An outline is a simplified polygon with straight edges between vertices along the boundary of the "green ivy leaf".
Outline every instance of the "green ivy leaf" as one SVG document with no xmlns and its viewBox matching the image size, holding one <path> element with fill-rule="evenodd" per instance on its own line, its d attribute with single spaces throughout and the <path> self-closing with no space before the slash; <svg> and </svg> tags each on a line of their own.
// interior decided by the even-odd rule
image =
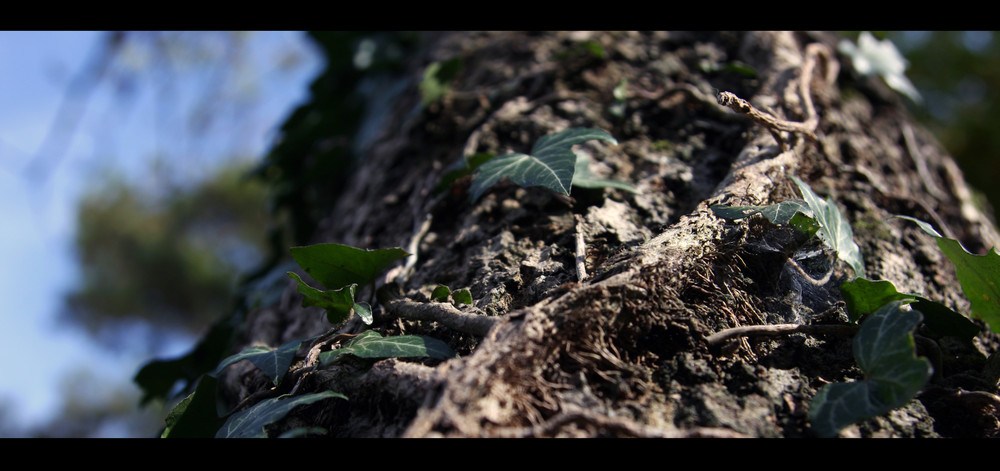
<svg viewBox="0 0 1000 471">
<path fill-rule="evenodd" d="M 855 323 L 862 317 L 875 311 L 889 302 L 899 300 L 911 300 L 916 299 L 918 295 L 899 293 L 891 282 L 883 280 L 874 281 L 859 277 L 841 284 L 840 289 L 844 299 L 850 320 Z"/>
<path fill-rule="evenodd" d="M 843 427 L 867 418 L 880 415 L 906 404 L 926 383 L 932 372 L 931 364 L 924 358 L 916 357 L 912 333 L 923 317 L 921 313 L 914 310 L 906 311 L 901 309 L 902 301 L 893 301 L 880 308 L 865 319 L 853 341 L 854 356 L 858 364 L 865 373 L 867 379 L 850 383 L 837 383 L 824 386 L 814 398 L 809 413 L 809 420 L 818 435 L 828 437 L 836 435 Z"/>
<path fill-rule="evenodd" d="M 307 307 L 314 306 L 326 309 L 328 320 L 333 324 L 337 324 L 347 319 L 355 306 L 354 298 L 357 284 L 351 284 L 340 289 L 324 291 L 312 287 L 307 284 L 294 272 L 288 272 L 287 275 L 297 281 L 298 285 L 297 289 L 299 293 L 303 294 L 302 306 Z"/>
<path fill-rule="evenodd" d="M 572 185 L 577 187 L 590 188 L 599 188 L 608 187 L 620 189 L 634 193 L 638 193 L 638 191 L 633 185 L 623 182 L 602 178 L 591 172 L 589 166 L 591 159 L 585 154 L 579 154 L 576 156 L 575 171 L 572 180 Z"/>
<path fill-rule="evenodd" d="M 223 360 L 212 374 L 217 377 L 228 366 L 242 360 L 249 360 L 273 381 L 274 386 L 278 385 L 290 366 L 303 340 L 293 340 L 275 349 L 261 346 L 250 347 Z"/>
<path fill-rule="evenodd" d="M 792 176 L 792 180 L 797 185 L 819 226 L 817 234 L 823 242 L 837 253 L 838 257 L 852 267 L 856 277 L 865 276 L 864 267 L 859 248 L 853 239 L 853 232 L 850 225 L 834 202 L 828 198 L 826 202 L 818 197 L 806 184 L 796 177 Z"/>
<path fill-rule="evenodd" d="M 912 303 L 911 307 L 924 315 L 924 322 L 931 330 L 940 335 L 947 335 L 970 340 L 980 332 L 980 328 L 967 317 L 941 304 L 918 295 L 898 292 L 891 282 L 884 280 L 874 281 L 859 277 L 852 281 L 845 282 L 840 288 L 846 304 L 850 321 L 855 322 L 863 316 L 871 313 L 887 303 L 898 300 Z"/>
<path fill-rule="evenodd" d="M 438 285 L 433 291 L 431 295 L 431 299 L 435 301 L 441 302 L 445 302 L 451 293 L 450 288 L 444 285 Z"/>
<path fill-rule="evenodd" d="M 521 187 L 542 186 L 561 194 L 568 195 L 572 184 L 576 166 L 576 156 L 572 149 L 573 145 L 592 140 L 603 140 L 617 145 L 616 140 L 607 133 L 601 130 L 580 128 L 572 128 L 563 131 L 541 137 L 534 145 L 530 154 L 514 153 L 493 158 L 480 166 L 470 188 L 470 200 L 474 202 L 491 187 L 505 177 Z"/>
<path fill-rule="evenodd" d="M 313 278 L 329 289 L 340 289 L 351 284 L 366 285 L 373 284 L 379 274 L 398 260 L 411 255 L 401 248 L 366 250 L 339 244 L 328 243 L 301 247 L 294 247 L 289 250 L 296 262 Z"/>
<path fill-rule="evenodd" d="M 268 438 L 264 427 L 280 420 L 289 412 L 296 407 L 309 404 L 330 398 L 348 399 L 342 394 L 331 391 L 325 391 L 318 393 L 296 396 L 285 395 L 265 400 L 248 409 L 232 415 L 218 431 L 214 437 L 219 438 Z"/>
<path fill-rule="evenodd" d="M 894 216 L 914 222 L 926 232 L 935 237 L 938 246 L 955 266 L 956 274 L 963 291 L 971 306 L 972 313 L 989 324 L 991 329 L 995 332 L 1000 332 L 1000 288 L 997 284 L 1000 279 L 1000 255 L 994 247 L 985 255 L 977 255 L 969 253 L 957 240 L 941 236 L 930 224 L 914 218 L 905 216 Z"/>
<path fill-rule="evenodd" d="M 217 384 L 217 380 L 211 376 L 203 375 L 198 380 L 195 390 L 174 407 L 165 419 L 166 426 L 160 438 L 208 438 L 213 436 L 221 421 L 218 416 L 215 399 Z"/>
<path fill-rule="evenodd" d="M 716 215 L 725 219 L 736 220 L 742 219 L 758 213 L 765 217 L 773 224 L 788 224 L 796 214 L 800 212 L 808 216 L 812 217 L 812 212 L 804 200 L 798 199 L 789 199 L 776 204 L 761 206 L 735 206 L 713 205 L 710 208 Z"/>
<path fill-rule="evenodd" d="M 452 296 L 455 302 L 461 304 L 472 304 L 473 301 L 470 290 L 467 288 L 463 288 L 452 293 Z"/>
<path fill-rule="evenodd" d="M 391 337 L 383 337 L 375 331 L 365 331 L 339 349 L 321 353 L 319 357 L 320 365 L 326 366 L 341 354 L 351 354 L 363 358 L 427 357 L 438 359 L 449 359 L 456 356 L 446 343 L 433 338 L 413 335 L 407 335 Z"/>
</svg>

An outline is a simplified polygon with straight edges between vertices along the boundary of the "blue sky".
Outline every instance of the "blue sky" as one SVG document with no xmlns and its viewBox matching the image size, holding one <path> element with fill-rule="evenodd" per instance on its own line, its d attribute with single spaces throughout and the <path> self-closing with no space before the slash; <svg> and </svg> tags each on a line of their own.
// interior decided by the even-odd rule
<svg viewBox="0 0 1000 471">
<path fill-rule="evenodd" d="M 76 200 L 83 190 L 110 169 L 137 178 L 148 178 L 148 162 L 156 157 L 185 158 L 184 166 L 193 176 L 210 168 L 222 158 L 238 154 L 259 156 L 273 139 L 276 129 L 295 105 L 306 98 L 307 86 L 322 64 L 300 32 L 257 32 L 250 35 L 248 66 L 222 92 L 243 93 L 230 99 L 243 102 L 240 119 L 227 121 L 224 115 L 201 139 L 188 136 L 183 120 L 187 112 L 200 103 L 204 74 L 194 72 L 181 77 L 165 97 L 164 91 L 140 87 L 133 100 L 124 107 L 111 86 L 100 86 L 93 92 L 62 159 L 41 187 L 26 177 L 24 169 L 39 150 L 55 118 L 69 80 L 81 69 L 102 32 L 0 32 L 0 120 L 0 212 L 6 225 L 0 232 L 0 363 L 5 371 L 0 377 L 0 406 L 22 426 L 50 419 L 60 401 L 59 379 L 84 370 L 112 382 L 129 382 L 137 367 L 149 359 L 112 353 L 89 340 L 82 332 L 57 324 L 56 315 L 62 294 L 73 285 L 78 274 L 72 251 Z M 279 70 L 273 64 L 291 47 L 301 60 L 294 67 Z M 166 354 L 182 354 L 190 345 L 178 340 Z M 133 59 L 141 66 L 141 54 Z"/>
</svg>

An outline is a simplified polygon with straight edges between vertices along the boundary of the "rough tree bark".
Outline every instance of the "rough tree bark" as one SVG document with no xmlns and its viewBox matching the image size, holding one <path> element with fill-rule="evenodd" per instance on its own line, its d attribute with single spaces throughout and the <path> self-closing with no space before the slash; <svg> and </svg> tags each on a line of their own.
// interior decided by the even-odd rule
<svg viewBox="0 0 1000 471">
<path fill-rule="evenodd" d="M 415 85 L 398 101 L 365 154 L 363 163 L 313 242 L 336 242 L 364 248 L 409 247 L 416 257 L 389 271 L 379 286 L 375 328 L 385 334 L 422 334 L 446 340 L 462 357 L 446 361 L 348 361 L 314 371 L 308 360 L 333 343 L 306 345 L 283 387 L 299 394 L 331 389 L 351 397 L 301 407 L 275 429 L 319 425 L 335 436 L 476 437 L 707 436 L 812 437 L 806 416 L 812 396 L 826 382 L 859 379 L 847 335 L 802 333 L 739 337 L 713 347 L 708 336 L 732 327 L 774 324 L 847 324 L 838 288 L 850 270 L 816 245 L 799 247 L 792 231 L 757 218 L 732 222 L 715 217 L 709 205 L 771 204 L 799 196 L 788 175 L 799 176 L 821 195 L 832 197 L 852 223 L 869 278 L 890 280 L 902 291 L 921 293 L 966 313 L 967 306 L 951 266 L 929 236 L 888 216 L 899 213 L 931 221 L 978 254 L 1000 241 L 986 211 L 976 208 L 958 168 L 928 133 L 911 122 L 899 98 L 878 79 L 859 77 L 836 51 L 835 36 L 809 33 L 501 33 L 428 34 L 426 49 L 409 64 L 416 79 L 429 62 L 461 57 L 464 62 L 450 94 L 424 112 L 412 113 L 420 98 Z M 620 142 L 617 146 L 589 143 L 576 148 L 593 156 L 595 174 L 634 183 L 640 192 L 574 189 L 571 201 L 544 189 L 500 184 L 472 204 L 461 181 L 440 197 L 432 191 L 448 165 L 474 152 L 526 151 L 539 136 L 572 127 L 603 128 Z M 975 351 L 944 351 L 933 385 L 905 407 L 843 430 L 845 436 L 991 436 L 997 433 L 996 409 L 958 390 L 996 393 L 996 381 L 985 381 L 981 372 L 997 344 L 994 334 L 978 336 Z M 291 283 L 282 302 L 251 313 L 242 344 L 281 344 L 331 329 L 319 308 L 305 308 Z M 247 405 L 269 395 L 269 380 L 245 361 L 224 375 L 226 394 Z M 475 306 L 461 309 L 429 301 L 429 290 L 438 284 L 471 288 Z M 612 114 L 613 89 L 627 79 L 624 114 Z M 736 96 L 775 119 L 753 120 Z M 367 327 L 353 320 L 339 332 L 358 332 Z M 733 64 L 747 64 L 756 75 L 743 75 Z M 601 46 L 604 56 L 587 52 L 584 44 Z"/>
</svg>

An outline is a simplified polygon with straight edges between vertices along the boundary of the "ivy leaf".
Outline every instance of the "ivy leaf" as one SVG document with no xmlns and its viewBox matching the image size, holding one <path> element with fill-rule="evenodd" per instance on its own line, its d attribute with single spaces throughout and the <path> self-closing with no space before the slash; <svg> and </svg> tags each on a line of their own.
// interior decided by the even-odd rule
<svg viewBox="0 0 1000 471">
<path fill-rule="evenodd" d="M 203 374 L 198 380 L 195 390 L 174 407 L 165 419 L 166 426 L 160 438 L 211 438 L 218 428 L 221 421 L 218 417 L 215 397 L 217 385 L 217 379 Z"/>
<path fill-rule="evenodd" d="M 314 306 L 326 309 L 327 317 L 332 324 L 337 324 L 347 319 L 355 306 L 354 298 L 357 284 L 351 284 L 340 289 L 324 291 L 311 287 L 306 283 L 293 271 L 286 274 L 298 282 L 297 291 L 303 295 L 302 307 Z"/>
<path fill-rule="evenodd" d="M 997 284 L 1000 280 L 1000 255 L 994 247 L 985 255 L 977 255 L 969 253 L 957 240 L 945 237 L 938 233 L 929 223 L 907 216 L 894 216 L 917 223 L 920 228 L 935 237 L 938 246 L 947 257 L 955 266 L 956 274 L 963 291 L 971 306 L 972 313 L 989 324 L 991 329 L 995 332 L 1000 332 L 1000 288 Z"/>
<path fill-rule="evenodd" d="M 331 398 L 348 399 L 342 394 L 331 391 L 322 391 L 324 392 L 291 397 L 287 395 L 265 400 L 250 408 L 232 415 L 218 431 L 214 437 L 219 438 L 268 438 L 264 427 L 280 420 L 289 412 L 296 407 L 313 403 L 325 399 Z"/>
<path fill-rule="evenodd" d="M 931 376 L 932 370 L 930 363 L 924 358 L 916 358 L 912 333 L 923 317 L 921 313 L 914 310 L 906 311 L 901 309 L 902 301 L 892 301 L 865 319 L 853 341 L 854 356 L 858 364 L 865 373 L 867 379 L 850 383 L 837 383 L 824 386 L 814 398 L 809 413 L 809 420 L 818 435 L 828 437 L 836 435 L 843 427 L 867 418 L 880 415 L 906 404 L 923 386 Z"/>
<path fill-rule="evenodd" d="M 608 187 L 620 189 L 634 193 L 638 193 L 638 191 L 633 185 L 623 182 L 602 178 L 591 172 L 589 166 L 591 159 L 585 154 L 579 154 L 576 156 L 575 171 L 572 180 L 572 185 L 577 187 L 590 188 L 599 188 Z"/>
<path fill-rule="evenodd" d="M 339 349 L 321 353 L 319 357 L 320 364 L 324 366 L 328 364 L 341 354 L 351 354 L 363 358 L 427 357 L 438 359 L 449 359 L 456 356 L 447 344 L 434 338 L 412 335 L 407 335 L 391 337 L 383 337 L 375 331 L 365 331 Z"/>
<path fill-rule="evenodd" d="M 470 290 L 467 288 L 463 288 L 452 293 L 452 296 L 455 302 L 461 304 L 472 304 L 473 301 Z"/>
<path fill-rule="evenodd" d="M 840 288 L 846 304 L 850 320 L 854 322 L 889 302 L 898 300 L 912 303 L 911 307 L 924 315 L 924 322 L 931 330 L 940 335 L 947 335 L 970 340 L 980 332 L 980 328 L 967 317 L 941 304 L 918 295 L 898 292 L 891 282 L 884 280 L 874 281 L 859 277 L 852 281 L 845 282 Z"/>
<path fill-rule="evenodd" d="M 366 250 L 339 244 L 327 243 L 294 248 L 289 249 L 296 262 L 314 279 L 330 289 L 339 289 L 355 283 L 361 286 L 373 284 L 377 276 L 396 261 L 411 255 L 401 248 Z"/>
<path fill-rule="evenodd" d="M 828 198 L 826 202 L 818 197 L 806 184 L 796 177 L 792 176 L 792 179 L 798 187 L 811 211 L 819 227 L 816 233 L 825 244 L 836 252 L 839 258 L 851 266 L 856 277 L 864 276 L 864 267 L 859 248 L 853 239 L 853 232 L 850 225 L 834 202 Z"/>
<path fill-rule="evenodd" d="M 441 302 L 445 302 L 451 293 L 450 288 L 444 285 L 438 285 L 433 291 L 431 295 L 431 299 L 435 301 Z"/>
<path fill-rule="evenodd" d="M 734 206 L 714 205 L 710 207 L 716 215 L 725 219 L 736 220 L 746 218 L 754 214 L 760 214 L 765 217 L 773 224 L 788 224 L 796 214 L 800 212 L 808 216 L 812 217 L 812 212 L 804 200 L 798 199 L 789 199 L 776 204 L 761 206 Z"/>
<path fill-rule="evenodd" d="M 860 277 L 853 280 L 843 283 L 840 288 L 847 308 L 850 320 L 855 323 L 862 317 L 875 311 L 889 302 L 899 300 L 911 300 L 916 299 L 918 295 L 899 293 L 891 282 L 884 280 L 873 281 Z"/>
<path fill-rule="evenodd" d="M 616 140 L 607 133 L 601 130 L 580 128 L 572 128 L 563 131 L 541 137 L 534 145 L 530 154 L 516 153 L 508 154 L 494 158 L 480 166 L 470 188 L 470 200 L 474 202 L 491 187 L 505 177 L 521 187 L 542 186 L 561 194 L 568 195 L 572 184 L 576 166 L 576 156 L 572 149 L 573 145 L 592 140 L 603 140 L 617 145 Z"/>
<path fill-rule="evenodd" d="M 247 348 L 238 353 L 228 357 L 220 362 L 213 375 L 217 377 L 228 366 L 242 360 L 249 360 L 274 382 L 274 386 L 278 385 L 290 366 L 303 340 L 293 340 L 275 349 L 262 346 L 256 346 Z"/>
</svg>

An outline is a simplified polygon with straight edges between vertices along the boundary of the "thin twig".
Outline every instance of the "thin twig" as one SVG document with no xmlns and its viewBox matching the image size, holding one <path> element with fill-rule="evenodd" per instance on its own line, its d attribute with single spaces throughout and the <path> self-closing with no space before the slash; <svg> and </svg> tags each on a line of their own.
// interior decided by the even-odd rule
<svg viewBox="0 0 1000 471">
<path fill-rule="evenodd" d="M 759 110 L 747 101 L 728 91 L 719 92 L 718 99 L 719 104 L 726 106 L 736 111 L 744 114 L 767 129 L 777 141 L 782 151 L 787 151 L 789 147 L 780 136 L 779 131 L 796 132 L 804 134 L 815 140 L 816 138 L 812 131 L 806 123 L 794 122 L 778 118 L 768 113 Z"/>
<path fill-rule="evenodd" d="M 794 333 L 804 333 L 812 335 L 854 335 L 858 329 L 858 325 L 813 325 L 791 324 L 774 324 L 770 325 L 743 326 L 723 330 L 709 336 L 705 339 L 709 345 L 714 347 L 734 338 L 754 336 L 782 336 Z"/>
</svg>

